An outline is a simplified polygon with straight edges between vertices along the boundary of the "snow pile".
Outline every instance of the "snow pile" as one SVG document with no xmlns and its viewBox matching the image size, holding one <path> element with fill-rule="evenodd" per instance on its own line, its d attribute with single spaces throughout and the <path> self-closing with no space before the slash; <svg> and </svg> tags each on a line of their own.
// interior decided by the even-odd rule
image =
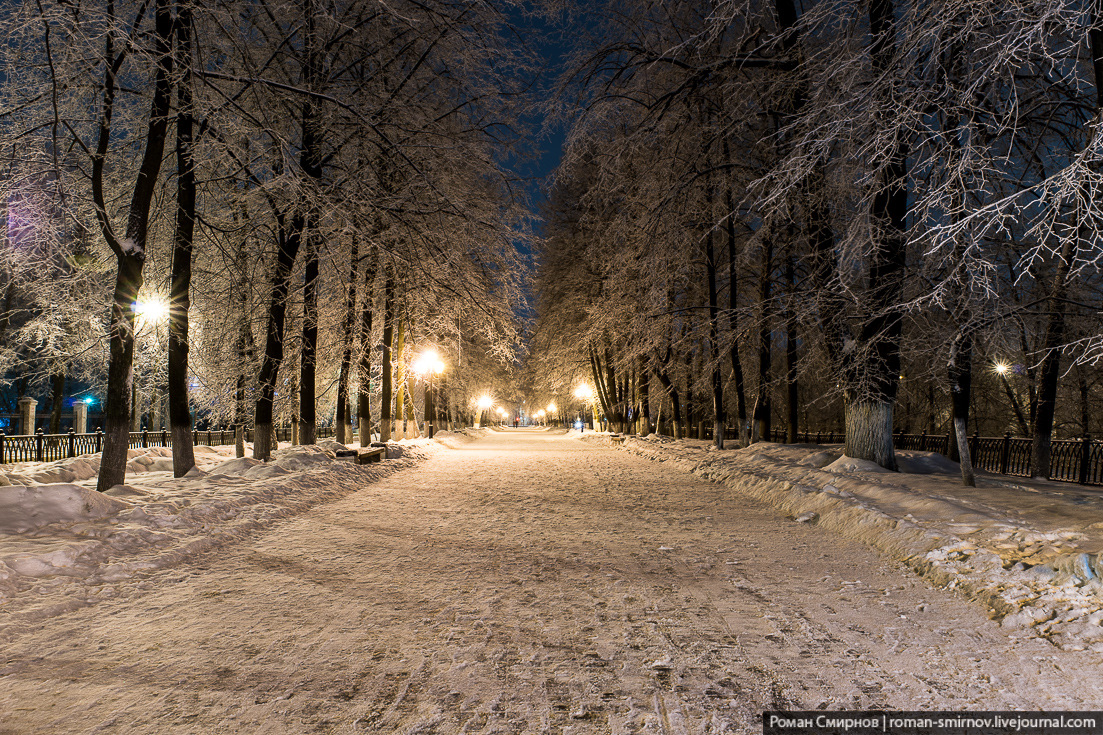
<svg viewBox="0 0 1103 735">
<path fill-rule="evenodd" d="M 26 475 L 29 484 L 0 487 L 0 603 L 7 614 L 18 609 L 23 620 L 45 617 L 94 602 L 99 596 L 114 594 L 109 584 L 144 572 L 169 566 L 192 554 L 205 551 L 317 503 L 339 497 L 421 460 L 440 449 L 430 441 L 407 442 L 400 460 L 363 466 L 336 459 L 332 450 L 318 446 L 299 446 L 278 450 L 268 464 L 249 458 L 227 458 L 235 449 L 196 447 L 197 468 L 181 478 L 172 478 L 171 472 L 154 469 L 172 461 L 164 449 L 136 451 L 129 464 L 147 468 L 127 484 L 114 486 L 106 493 L 96 492 L 94 474 L 81 484 L 65 483 L 36 484 L 32 478 L 51 476 L 63 468 L 76 476 L 78 468 L 98 465 L 98 457 L 85 457 L 34 467 L 23 465 L 15 475 Z M 39 599 L 35 592 L 53 593 Z"/>
<path fill-rule="evenodd" d="M 445 430 L 434 432 L 434 440 L 444 446 L 454 449 L 460 449 L 468 445 L 475 440 L 485 436 L 491 431 L 486 428 L 482 428 L 476 429 L 472 428 L 453 432 Z"/>
<path fill-rule="evenodd" d="M 84 521 L 105 518 L 128 508 L 129 504 L 115 499 L 101 493 L 71 484 L 45 484 L 32 487 L 12 486 L 0 488 L 0 533 L 12 534 L 26 532 L 52 523 Z"/>
<path fill-rule="evenodd" d="M 815 523 L 878 548 L 905 563 L 934 582 L 983 602 L 1002 625 L 1020 634 L 1043 637 L 1064 648 L 1103 651 L 1103 489 L 981 474 L 976 489 L 961 486 L 959 466 L 938 454 L 913 451 L 896 452 L 901 472 L 891 473 L 872 463 L 843 456 L 839 447 L 761 443 L 730 451 L 719 451 L 703 441 L 627 437 L 621 448 L 658 461 L 669 463 L 768 503 L 802 523 Z M 607 436 L 587 435 L 584 440 L 612 445 Z"/>
</svg>

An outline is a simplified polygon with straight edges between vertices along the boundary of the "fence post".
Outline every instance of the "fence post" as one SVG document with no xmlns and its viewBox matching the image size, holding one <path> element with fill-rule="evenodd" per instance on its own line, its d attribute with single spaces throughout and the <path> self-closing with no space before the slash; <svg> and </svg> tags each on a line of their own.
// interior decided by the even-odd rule
<svg viewBox="0 0 1103 735">
<path fill-rule="evenodd" d="M 199 433 L 197 429 L 193 429 L 193 446 L 198 446 L 200 442 L 199 441 Z"/>
<path fill-rule="evenodd" d="M 169 445 L 168 434 L 167 430 L 163 429 L 162 428 L 161 432 L 161 446 L 167 448 Z"/>
<path fill-rule="evenodd" d="M 19 421 L 20 434 L 27 435 L 34 435 L 36 432 L 36 412 L 37 400 L 28 396 L 24 396 L 18 399 Z"/>
<path fill-rule="evenodd" d="M 920 436 L 920 451 L 927 451 L 927 435 L 926 429 L 924 428 Z"/>
<path fill-rule="evenodd" d="M 146 449 L 148 448 L 148 429 L 143 428 L 141 435 L 141 448 Z"/>
<path fill-rule="evenodd" d="M 68 433 L 68 457 L 73 459 L 76 455 L 76 435 L 75 430 L 71 428 Z"/>
<path fill-rule="evenodd" d="M 95 445 L 96 453 L 102 452 L 103 440 L 103 434 L 101 429 L 97 427 L 95 434 Z"/>
<path fill-rule="evenodd" d="M 1011 435 L 1010 431 L 1005 431 L 1002 443 L 999 470 L 999 474 L 1008 474 L 1009 455 Z"/>
<path fill-rule="evenodd" d="M 979 434 L 975 431 L 973 435 L 969 439 L 968 443 L 970 456 L 970 459 L 974 467 L 978 467 L 977 456 L 977 449 L 979 442 Z"/>
<path fill-rule="evenodd" d="M 44 436 L 42 430 L 38 430 L 35 434 L 35 443 L 36 461 L 41 462 L 45 461 L 44 456 Z"/>
<path fill-rule="evenodd" d="M 1082 439 L 1078 482 L 1083 485 L 1087 484 L 1089 475 L 1088 470 L 1090 460 L 1091 440 L 1090 434 L 1085 433 Z"/>
<path fill-rule="evenodd" d="M 6 436 L 0 431 L 0 465 L 6 462 L 4 454 L 5 449 L 5 445 L 4 441 Z"/>
</svg>

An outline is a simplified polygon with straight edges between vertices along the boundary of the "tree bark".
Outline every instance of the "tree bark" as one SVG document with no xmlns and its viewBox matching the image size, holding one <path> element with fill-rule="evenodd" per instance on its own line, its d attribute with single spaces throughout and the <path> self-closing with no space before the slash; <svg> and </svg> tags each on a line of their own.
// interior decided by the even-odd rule
<svg viewBox="0 0 1103 735">
<path fill-rule="evenodd" d="M 675 439 L 679 439 L 683 438 L 683 434 L 682 411 L 678 392 L 671 379 L 664 369 L 655 367 L 654 371 L 661 384 L 670 397 L 672 409 L 673 434 Z"/>
<path fill-rule="evenodd" d="M 792 241 L 789 242 L 790 251 L 786 259 L 786 280 L 788 284 L 789 298 L 785 319 L 786 329 L 786 376 L 787 400 L 786 442 L 790 444 L 796 443 L 798 433 L 799 403 L 799 389 L 797 369 L 798 356 L 797 343 L 797 326 L 796 310 L 794 306 L 797 285 L 795 257 L 792 251 Z"/>
<path fill-rule="evenodd" d="M 406 425 L 408 413 L 405 407 L 407 384 L 404 356 L 405 344 L 405 321 L 399 318 L 395 340 L 394 361 L 393 359 L 395 377 L 394 382 L 398 385 L 398 389 L 395 401 L 395 432 L 400 440 L 407 438 Z"/>
<path fill-rule="evenodd" d="M 275 446 L 272 440 L 274 427 L 273 414 L 276 378 L 284 356 L 286 315 L 291 275 L 301 244 L 302 226 L 285 227 L 283 213 L 277 213 L 278 252 L 269 299 L 265 346 L 258 377 L 258 394 L 255 407 L 254 422 L 254 457 L 266 461 L 270 459 Z"/>
<path fill-rule="evenodd" d="M 382 352 L 382 367 L 380 419 L 380 439 L 384 442 L 390 441 L 391 437 L 392 368 L 391 355 L 395 316 L 394 311 L 394 295 L 395 287 L 394 278 L 390 264 L 383 262 L 385 280 L 384 293 L 384 322 Z"/>
<path fill-rule="evenodd" d="M 172 440 L 174 477 L 182 477 L 195 466 L 191 414 L 188 396 L 189 328 L 190 294 L 196 203 L 196 182 L 193 155 L 193 130 L 192 71 L 193 57 L 192 40 L 193 22 L 190 3 L 177 0 L 177 29 L 176 40 L 182 64 L 181 74 L 177 89 L 178 100 L 176 153 L 178 170 L 176 228 L 172 252 L 168 325 L 168 381 L 169 423 Z"/>
<path fill-rule="evenodd" d="M 767 237 L 763 243 L 762 258 L 759 287 L 758 393 L 755 404 L 753 441 L 769 441 L 771 435 L 772 403 L 770 380 L 772 357 L 772 331 L 770 325 L 771 276 L 773 256 L 773 245 L 771 237 Z"/>
<path fill-rule="evenodd" d="M 104 96 L 98 143 L 92 162 L 93 197 L 98 221 L 105 239 L 116 257 L 117 271 L 110 315 L 108 376 L 104 416 L 105 432 L 97 490 L 104 492 L 124 481 L 129 444 L 129 424 L 135 342 L 135 306 L 143 279 L 150 209 L 164 152 L 170 104 L 172 63 L 171 47 L 172 21 L 168 0 L 156 0 L 154 24 L 153 48 L 155 61 L 154 92 L 145 139 L 145 151 L 134 186 L 129 207 L 125 238 L 120 242 L 111 224 L 104 193 L 103 174 L 110 137 L 117 71 L 123 59 L 114 52 L 114 32 L 110 29 L 106 35 Z"/>
<path fill-rule="evenodd" d="M 316 386 L 318 329 L 317 285 L 319 270 L 316 231 L 312 227 L 305 235 L 306 252 L 304 290 L 302 337 L 300 354 L 299 405 L 298 421 L 299 429 L 299 443 L 305 445 L 317 444 L 316 429 L 317 425 Z"/>
<path fill-rule="evenodd" d="M 900 289 L 905 266 L 907 200 L 905 144 L 898 129 L 894 134 L 893 150 L 878 177 L 879 189 L 875 194 L 870 213 L 877 233 L 870 258 L 868 297 L 870 312 L 861 328 L 859 364 L 852 365 L 848 390 L 850 394 L 846 409 L 847 456 L 873 461 L 890 470 L 896 469 L 892 443 L 892 414 L 899 383 L 902 319 L 893 302 Z M 869 16 L 872 39 L 871 54 L 874 69 L 886 75 L 896 56 L 894 6 L 893 0 L 870 0 Z"/>
<path fill-rule="evenodd" d="M 955 339 L 950 349 L 948 374 L 953 405 L 953 416 L 954 432 L 957 446 L 963 485 L 971 487 L 977 486 L 968 444 L 967 427 L 971 396 L 973 338 L 971 332 L 963 331 Z"/>
<path fill-rule="evenodd" d="M 719 313 L 717 287 L 717 273 L 713 232 L 711 229 L 706 235 L 706 254 L 705 263 L 708 286 L 709 310 L 709 341 L 711 384 L 713 404 L 714 445 L 719 449 L 724 449 L 724 420 L 723 385 L 719 367 L 718 334 Z M 711 189 L 709 189 L 708 201 L 710 205 L 712 200 Z M 709 205 L 708 210 L 713 210 Z"/>
<path fill-rule="evenodd" d="M 744 377 L 739 352 L 739 328 L 737 316 L 738 294 L 738 283 L 736 261 L 736 244 L 734 216 L 728 215 L 725 228 L 727 244 L 729 289 L 728 296 L 728 325 L 732 340 L 730 351 L 730 359 L 732 367 L 732 379 L 735 391 L 739 439 L 740 446 L 747 446 L 750 442 Z M 725 188 L 725 205 L 729 213 L 734 211 L 734 201 L 730 183 Z M 730 165 L 732 161 L 729 142 L 725 139 L 723 147 L 725 159 Z"/>
<path fill-rule="evenodd" d="M 360 356 L 358 368 L 359 387 L 358 406 L 360 441 L 361 448 L 370 446 L 372 433 L 371 388 L 372 328 L 376 269 L 370 251 L 365 271 L 363 301 L 360 314 Z"/>
<path fill-rule="evenodd" d="M 49 433 L 54 434 L 60 434 L 61 415 L 64 401 L 64 392 L 66 380 L 66 376 L 64 371 L 56 371 L 51 376 L 51 415 L 49 423 Z"/>
<path fill-rule="evenodd" d="M 350 256 L 351 262 L 341 339 L 342 345 L 337 391 L 337 407 L 336 411 L 337 441 L 343 444 L 351 443 L 352 439 L 349 390 L 352 367 L 352 355 L 357 299 L 358 265 L 358 241 L 354 238 L 352 243 Z"/>
</svg>

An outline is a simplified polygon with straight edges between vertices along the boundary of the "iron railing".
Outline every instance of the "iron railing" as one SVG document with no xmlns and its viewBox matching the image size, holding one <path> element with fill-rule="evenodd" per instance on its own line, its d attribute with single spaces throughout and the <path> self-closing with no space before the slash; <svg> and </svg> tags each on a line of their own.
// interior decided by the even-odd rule
<svg viewBox="0 0 1103 735">
<path fill-rule="evenodd" d="M 1053 480 L 1098 485 L 1103 483 L 1103 442 L 1084 437 L 1079 439 L 1055 439 L 1051 441 L 1051 464 L 1048 479 Z M 1010 432 L 1001 437 L 982 437 L 975 433 L 968 438 L 970 454 L 975 468 L 997 474 L 1028 477 L 1032 475 L 1032 438 L 1012 437 Z M 934 452 L 948 456 L 951 438 L 946 434 L 911 434 L 895 433 L 893 446 L 898 449 Z M 797 443 L 841 443 L 845 437 L 839 432 L 797 432 Z M 786 441 L 786 433 L 780 429 L 771 432 L 771 441 L 782 442 Z"/>
<path fill-rule="evenodd" d="M 93 454 L 102 451 L 105 434 L 98 430 L 93 433 L 78 434 L 72 431 L 66 434 L 45 434 L 40 431 L 33 435 L 5 435 L 0 432 L 0 464 L 35 461 L 42 462 L 74 457 L 84 454 Z M 217 429 L 193 431 L 193 444 L 197 446 L 222 446 L 235 444 L 235 428 L 221 428 Z M 171 435 L 170 431 L 142 431 L 129 433 L 129 448 L 171 447 Z M 274 430 L 278 441 L 292 441 L 292 427 L 279 427 Z M 318 426 L 315 431 L 318 439 L 335 437 L 335 429 L 331 426 Z M 244 433 L 244 441 L 253 441 L 254 430 L 246 429 Z"/>
<path fill-rule="evenodd" d="M 1051 441 L 1051 464 L 1048 479 L 1091 485 L 1103 485 L 1103 442 L 1084 437 L 1079 439 L 1055 439 Z M 1009 432 L 1001 437 L 982 437 L 975 433 L 968 438 L 971 458 L 976 469 L 997 474 L 1026 477 L 1032 476 L 1032 438 L 1013 437 Z M 895 449 L 925 451 L 949 455 L 951 437 L 947 434 L 924 434 L 895 433 L 893 437 Z M 802 431 L 797 433 L 795 443 L 824 444 L 837 444 L 846 441 L 843 432 L 827 431 Z M 702 422 L 687 428 L 690 436 L 705 440 L 712 440 L 713 427 Z M 770 441 L 785 443 L 787 438 L 784 430 L 776 429 L 770 432 Z M 728 426 L 725 430 L 725 440 L 739 440 L 738 429 Z"/>
</svg>

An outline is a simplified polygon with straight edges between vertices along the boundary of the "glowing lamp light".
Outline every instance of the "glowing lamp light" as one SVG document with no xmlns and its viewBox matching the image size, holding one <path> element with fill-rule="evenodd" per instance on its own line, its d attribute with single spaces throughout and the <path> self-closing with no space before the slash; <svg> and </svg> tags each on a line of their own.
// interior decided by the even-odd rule
<svg viewBox="0 0 1103 735">
<path fill-rule="evenodd" d="M 482 395 L 478 400 L 477 405 L 480 410 L 483 411 L 490 409 L 493 405 L 493 400 L 491 396 L 487 395 Z"/>
<path fill-rule="evenodd" d="M 133 309 L 141 320 L 148 322 L 162 322 L 168 317 L 169 311 L 169 305 L 163 298 L 155 296 L 147 300 L 134 302 Z"/>
<path fill-rule="evenodd" d="M 1002 376 L 1006 374 L 1010 369 L 1010 365 L 1008 363 L 1000 361 L 1001 362 L 996 362 L 993 366 L 994 371 L 998 374 Z"/>
<path fill-rule="evenodd" d="M 412 366 L 412 370 L 419 375 L 430 375 L 434 373 L 438 374 L 444 371 L 445 366 L 435 349 L 429 348 L 422 353 L 418 359 Z"/>
<path fill-rule="evenodd" d="M 546 409 L 549 414 L 555 413 L 557 410 L 557 408 L 554 402 L 550 403 L 549 403 Z"/>
<path fill-rule="evenodd" d="M 581 384 L 575 388 L 574 395 L 578 398 L 584 401 L 589 401 L 593 396 L 593 390 L 588 384 Z"/>
<path fill-rule="evenodd" d="M 91 406 L 95 404 L 95 398 L 90 396 L 85 398 L 83 402 L 87 405 Z"/>
<path fill-rule="evenodd" d="M 545 416 L 545 412 L 544 410 L 540 410 L 534 415 L 539 418 L 543 418 Z"/>
</svg>

